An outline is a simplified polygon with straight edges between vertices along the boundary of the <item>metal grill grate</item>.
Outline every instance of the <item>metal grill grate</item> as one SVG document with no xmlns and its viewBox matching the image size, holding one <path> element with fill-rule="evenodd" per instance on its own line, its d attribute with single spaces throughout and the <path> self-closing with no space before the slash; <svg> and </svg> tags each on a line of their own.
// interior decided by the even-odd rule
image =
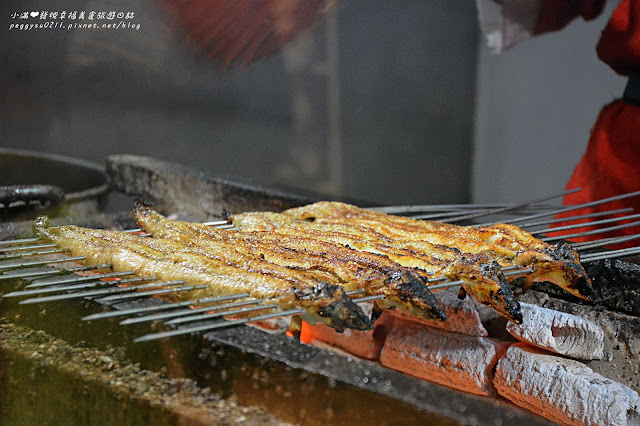
<svg viewBox="0 0 640 426">
<path fill-rule="evenodd" d="M 26 238 L 18 240 L 0 241 L 0 282 L 15 279 L 34 280 L 21 290 L 8 293 L 2 297 L 22 297 L 21 305 L 84 298 L 110 302 L 187 292 L 208 287 L 205 285 L 188 285 L 183 281 L 159 281 L 157 277 L 136 276 L 134 271 L 112 272 L 110 264 L 79 266 L 85 256 L 67 256 L 64 250 L 35 238 Z M 83 321 L 123 316 L 122 325 L 160 320 L 172 330 L 141 336 L 134 341 L 153 340 L 183 334 L 206 331 L 286 316 L 300 315 L 305 311 L 301 309 L 282 310 L 274 300 L 252 298 L 248 293 L 165 303 L 133 309 L 110 311 L 86 316 Z M 616 223 L 639 218 L 640 214 L 628 214 L 630 209 L 576 216 L 560 219 L 538 220 L 543 217 L 553 217 L 559 212 L 575 210 L 588 205 L 573 206 L 556 209 L 539 204 L 555 196 L 532 202 L 502 207 L 471 205 L 443 206 L 408 206 L 388 207 L 376 210 L 392 214 L 404 214 L 420 217 L 439 218 L 449 222 L 491 215 L 508 213 L 521 215 L 516 219 L 504 221 L 514 223 L 536 235 L 542 235 L 550 231 L 562 233 L 559 237 L 541 238 L 548 242 L 602 233 L 638 225 L 638 221 L 621 224 Z M 640 254 L 640 246 L 625 249 L 594 251 L 608 245 L 640 239 L 639 234 L 571 244 L 581 254 L 581 263 Z M 443 277 L 431 277 L 429 290 L 438 290 L 461 285 L 463 281 L 450 281 Z M 626 215 L 594 220 L 587 223 L 540 229 L 540 227 L 578 219 L 592 219 L 622 214 Z M 510 277 L 532 273 L 531 269 L 511 266 L 502 268 L 504 275 Z M 363 290 L 346 293 L 356 302 L 368 302 L 380 299 L 384 296 L 361 297 Z M 589 225 L 611 225 L 593 231 L 577 232 L 572 230 Z M 225 220 L 206 223 L 217 228 L 233 228 Z M 592 205 L 639 194 L 632 193 L 587 204 Z M 535 213 L 522 217 L 522 210 Z M 127 231 L 141 233 L 141 228 Z M 96 274 L 79 275 L 90 271 Z M 207 322 L 199 325 L 193 325 L 197 322 Z"/>
</svg>

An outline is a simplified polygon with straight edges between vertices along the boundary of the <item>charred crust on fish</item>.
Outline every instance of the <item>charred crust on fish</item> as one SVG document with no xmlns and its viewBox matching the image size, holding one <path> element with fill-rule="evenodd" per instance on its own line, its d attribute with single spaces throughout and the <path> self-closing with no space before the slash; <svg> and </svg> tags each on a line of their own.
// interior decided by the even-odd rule
<svg viewBox="0 0 640 426">
<path fill-rule="evenodd" d="M 341 331 L 347 328 L 358 330 L 367 330 L 372 328 L 373 324 L 371 320 L 367 317 L 356 303 L 346 295 L 342 287 L 325 282 L 320 282 L 316 287 L 300 289 L 293 285 L 292 290 L 297 299 L 302 300 L 312 300 L 314 301 L 326 299 L 329 303 L 323 305 L 318 309 L 317 314 L 321 317 L 329 319 L 332 327 L 339 331 Z"/>
<path fill-rule="evenodd" d="M 419 300 L 428 306 L 429 312 L 432 318 L 441 321 L 446 321 L 446 314 L 438 304 L 433 294 L 426 285 L 423 280 L 415 277 L 412 277 L 407 280 L 400 283 L 396 286 L 400 291 L 398 294 L 401 300 L 412 301 Z"/>
</svg>

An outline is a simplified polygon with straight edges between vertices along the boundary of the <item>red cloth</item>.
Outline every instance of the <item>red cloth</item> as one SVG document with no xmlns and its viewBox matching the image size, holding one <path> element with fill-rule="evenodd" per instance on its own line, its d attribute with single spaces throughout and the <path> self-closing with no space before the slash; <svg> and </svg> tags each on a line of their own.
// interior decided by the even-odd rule
<svg viewBox="0 0 640 426">
<path fill-rule="evenodd" d="M 539 34 L 547 32 L 560 30 L 570 23 L 574 19 L 579 16 L 586 20 L 590 20 L 598 16 L 601 12 L 605 4 L 605 0 L 545 0 L 542 4 L 533 34 Z"/>
<path fill-rule="evenodd" d="M 220 59 L 224 68 L 235 62 L 246 65 L 253 60 L 267 57 L 303 32 L 312 27 L 332 6 L 336 0 L 161 0 L 168 8 L 169 13 L 177 18 L 177 22 L 186 30 L 189 38 L 205 49 L 210 57 Z"/>
<path fill-rule="evenodd" d="M 640 107 L 619 100 L 605 106 L 602 110 L 592 131 L 586 151 L 567 185 L 567 189 L 582 187 L 582 191 L 568 195 L 564 199 L 563 204 L 580 204 L 621 194 L 640 190 Z M 640 0 L 623 0 L 615 10 L 598 43 L 597 50 L 599 58 L 612 67 L 617 73 L 626 75 L 633 71 L 640 71 Z M 636 213 L 640 213 L 640 196 L 582 209 L 563 215 L 570 216 L 627 207 L 635 207 Z M 607 234 L 597 234 L 591 237 L 574 239 L 582 241 L 589 239 L 598 239 L 606 236 L 640 234 L 640 227 L 633 227 Z M 615 248 L 637 246 L 638 240 L 615 246 Z M 584 4 L 593 5 L 592 1 L 585 0 Z M 579 230 L 592 230 L 590 226 Z"/>
<path fill-rule="evenodd" d="M 619 100 L 604 107 L 600 114 L 592 132 L 587 149 L 567 185 L 567 189 L 581 187 L 582 191 L 566 195 L 563 204 L 578 204 L 640 190 L 640 108 Z M 615 201 L 592 207 L 584 208 L 561 215 L 565 217 L 629 207 L 635 208 L 636 212 L 640 212 L 640 195 L 632 198 Z M 633 227 L 604 234 L 596 234 L 590 237 L 576 238 L 572 241 L 583 241 L 618 235 L 628 235 L 640 233 L 640 227 Z M 639 241 L 635 240 L 624 244 L 617 245 L 613 248 L 637 246 Z M 584 231 L 594 229 L 593 227 L 585 227 L 575 231 Z"/>
<path fill-rule="evenodd" d="M 640 0 L 622 0 L 614 12 L 603 33 L 597 47 L 597 51 L 599 58 L 610 66 L 619 74 L 627 75 L 633 71 L 640 71 Z"/>
</svg>

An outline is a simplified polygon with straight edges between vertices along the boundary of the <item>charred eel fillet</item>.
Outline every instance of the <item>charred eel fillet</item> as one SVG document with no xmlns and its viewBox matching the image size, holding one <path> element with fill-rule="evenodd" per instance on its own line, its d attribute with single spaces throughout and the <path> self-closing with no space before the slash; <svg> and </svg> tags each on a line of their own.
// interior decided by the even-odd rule
<svg viewBox="0 0 640 426">
<path fill-rule="evenodd" d="M 380 222 L 368 219 L 351 218 L 348 222 L 353 222 L 364 228 L 368 228 L 379 233 L 383 232 L 400 240 L 404 239 L 408 242 L 408 246 L 423 251 L 429 251 L 431 245 L 440 246 L 445 246 L 456 249 L 462 253 L 473 254 L 483 254 L 494 259 L 502 266 L 508 266 L 512 265 L 531 268 L 533 271 L 524 277 L 529 285 L 538 282 L 548 281 L 576 296 L 589 300 L 592 295 L 591 281 L 579 261 L 578 254 L 565 242 L 543 248 L 537 248 L 533 249 L 525 247 L 518 250 L 483 239 L 476 236 L 465 236 L 458 238 L 431 231 L 423 231 L 419 229 L 414 229 L 407 232 L 401 232 L 397 228 L 406 228 L 405 224 L 398 226 L 382 224 Z M 338 219 L 320 219 L 318 223 L 332 223 Z M 503 241 L 508 238 L 500 237 Z"/>
<path fill-rule="evenodd" d="M 170 220 L 156 212 L 149 206 L 136 202 L 134 212 L 137 223 L 155 237 L 166 238 L 197 247 L 204 252 L 220 250 L 222 255 L 227 250 L 235 250 L 246 256 L 299 271 L 332 278 L 331 282 L 341 286 L 346 290 L 354 290 L 363 289 L 367 295 L 382 295 L 386 298 L 378 302 L 381 306 L 398 308 L 423 318 L 439 320 L 445 320 L 445 315 L 430 291 L 425 287 L 424 274 L 411 268 L 405 268 L 392 261 L 386 256 L 357 251 L 344 246 L 300 236 L 277 235 L 271 232 L 246 233 L 234 231 L 219 230 L 205 225 Z"/>
<path fill-rule="evenodd" d="M 243 232 L 253 232 L 261 230 L 286 235 L 304 235 L 319 240 L 343 245 L 357 250 L 385 255 L 402 266 L 416 268 L 427 272 L 434 276 L 444 276 L 454 281 L 459 280 L 464 282 L 463 287 L 465 292 L 471 294 L 476 300 L 493 308 L 507 318 L 518 323 L 521 319 L 519 305 L 514 297 L 498 264 L 489 259 L 483 254 L 465 254 L 456 249 L 423 242 L 413 243 L 387 237 L 365 228 L 340 224 L 328 224 L 300 221 L 278 213 L 256 212 L 230 216 L 231 222 Z"/>
<path fill-rule="evenodd" d="M 357 226 L 393 239 L 412 241 L 412 244 L 424 242 L 458 249 L 467 253 L 484 253 L 493 258 L 503 266 L 514 265 L 533 268 L 533 272 L 525 277 L 528 283 L 548 281 L 581 298 L 590 299 L 593 294 L 590 279 L 580 263 L 578 254 L 565 241 L 554 245 L 547 244 L 535 238 L 529 233 L 513 225 L 501 224 L 485 227 L 459 226 L 430 221 L 424 221 L 369 211 L 347 204 L 335 202 L 320 202 L 313 204 L 288 210 L 283 213 L 298 220 L 311 220 L 315 223 L 330 224 L 342 223 L 351 226 Z"/>
<path fill-rule="evenodd" d="M 287 270 L 271 264 L 245 261 L 242 265 L 203 254 L 201 250 L 170 240 L 142 237 L 119 231 L 109 231 L 89 229 L 72 226 L 49 227 L 45 218 L 38 218 L 35 230 L 41 237 L 46 238 L 69 250 L 75 255 L 85 255 L 87 264 L 111 263 L 115 271 L 133 270 L 140 275 L 154 275 L 166 280 L 183 280 L 189 284 L 208 284 L 208 295 L 219 295 L 249 293 L 252 297 L 274 299 L 282 309 L 305 308 L 304 318 L 313 323 L 321 321 L 339 330 L 346 328 L 365 330 L 371 328 L 372 322 L 345 293 L 342 287 L 319 281 L 299 271 Z"/>
</svg>

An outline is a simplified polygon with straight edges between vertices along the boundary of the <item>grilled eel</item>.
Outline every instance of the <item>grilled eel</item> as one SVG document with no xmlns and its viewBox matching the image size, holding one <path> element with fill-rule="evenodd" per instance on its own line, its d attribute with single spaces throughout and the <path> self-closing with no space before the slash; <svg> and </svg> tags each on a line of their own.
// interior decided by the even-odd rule
<svg viewBox="0 0 640 426">
<path fill-rule="evenodd" d="M 170 220 L 159 214 L 150 207 L 137 202 L 133 212 L 139 225 L 154 236 L 193 242 L 206 248 L 212 242 L 229 244 L 233 247 L 243 247 L 250 253 L 272 262 L 305 270 L 309 269 L 327 271 L 335 275 L 336 282 L 348 289 L 363 288 L 369 294 L 382 294 L 386 299 L 377 303 L 382 307 L 395 307 L 424 318 L 434 317 L 438 319 L 444 315 L 435 310 L 429 290 L 425 288 L 424 271 L 446 276 L 454 280 L 461 279 L 468 290 L 476 299 L 491 306 L 512 321 L 521 322 L 520 306 L 513 296 L 497 263 L 489 262 L 481 255 L 471 255 L 464 259 L 458 258 L 453 262 L 431 259 L 430 263 L 416 258 L 409 250 L 397 250 L 381 245 L 376 249 L 369 245 L 363 250 L 363 238 L 329 232 L 309 232 L 305 229 L 284 233 L 270 230 L 253 232 L 220 230 L 204 225 Z M 428 306 L 424 305 L 423 291 L 429 295 Z M 414 261 L 402 263 L 400 258 Z M 417 262 L 421 268 L 415 269 Z"/>
<path fill-rule="evenodd" d="M 320 202 L 287 210 L 283 213 L 295 219 L 325 224 L 342 224 L 364 228 L 369 232 L 395 239 L 424 242 L 451 247 L 467 253 L 485 253 L 499 262 L 501 266 L 515 265 L 532 268 L 533 272 L 525 276 L 526 285 L 530 285 L 534 282 L 548 281 L 578 297 L 589 300 L 593 295 L 591 281 L 580 263 L 578 254 L 568 243 L 563 242 L 553 245 L 547 244 L 535 238 L 529 233 L 513 225 L 501 224 L 484 227 L 460 226 L 431 221 L 425 221 L 364 210 L 348 204 L 336 202 Z"/>
<path fill-rule="evenodd" d="M 195 246 L 206 252 L 220 252 L 223 257 L 226 250 L 237 250 L 246 256 L 306 273 L 323 274 L 331 279 L 332 283 L 342 286 L 346 290 L 364 290 L 366 295 L 381 295 L 385 297 L 377 303 L 382 307 L 397 308 L 422 318 L 441 321 L 446 319 L 444 312 L 438 305 L 432 293 L 426 288 L 423 274 L 411 268 L 404 267 L 390 260 L 387 256 L 361 252 L 339 245 L 300 236 L 290 236 L 278 235 L 268 232 L 244 233 L 235 231 L 219 230 L 205 225 L 171 220 L 157 213 L 152 207 L 136 201 L 134 209 L 137 224 L 155 237 L 166 238 Z"/>
<path fill-rule="evenodd" d="M 282 309 L 301 308 L 305 310 L 304 319 L 312 323 L 323 322 L 340 331 L 346 328 L 364 330 L 372 328 L 372 322 L 363 312 L 345 293 L 342 287 L 319 281 L 304 272 L 283 268 L 263 262 L 256 262 L 229 254 L 229 260 L 222 260 L 215 256 L 208 255 L 196 247 L 165 239 L 144 237 L 120 231 L 110 231 L 90 229 L 73 226 L 50 227 L 45 216 L 36 220 L 35 230 L 38 235 L 58 244 L 62 248 L 69 249 L 73 255 L 85 255 L 87 264 L 110 263 L 115 271 L 132 270 L 141 275 L 154 276 L 167 280 L 184 280 L 188 285 L 207 284 L 207 295 L 221 295 L 247 293 L 256 298 L 274 299 Z"/>
<path fill-rule="evenodd" d="M 282 214 L 266 212 L 237 214 L 230 217 L 234 225 L 244 232 L 266 231 L 287 235 L 305 235 L 315 239 L 343 245 L 361 251 L 385 255 L 402 266 L 414 268 L 428 272 L 433 278 L 443 276 L 453 281 L 462 280 L 464 293 L 469 293 L 478 301 L 491 307 L 512 321 L 520 322 L 519 304 L 515 299 L 498 264 L 483 254 L 465 254 L 454 248 L 439 246 L 424 242 L 410 242 L 393 239 L 369 230 L 343 224 L 322 224 L 299 221 Z"/>
</svg>

